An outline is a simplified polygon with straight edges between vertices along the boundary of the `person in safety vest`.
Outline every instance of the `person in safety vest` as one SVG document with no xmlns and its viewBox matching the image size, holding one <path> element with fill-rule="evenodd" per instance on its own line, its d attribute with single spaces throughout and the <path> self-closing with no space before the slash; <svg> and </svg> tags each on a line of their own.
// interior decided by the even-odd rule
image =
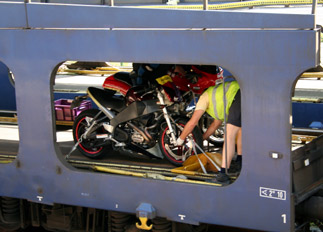
<svg viewBox="0 0 323 232">
<path fill-rule="evenodd" d="M 224 120 L 225 114 L 227 125 L 226 131 L 227 145 L 227 161 L 224 157 L 222 160 L 221 171 L 216 176 L 215 182 L 228 183 L 230 179 L 226 172 L 226 168 L 228 169 L 234 156 L 235 152 L 236 137 L 238 136 L 237 145 L 237 162 L 241 169 L 242 152 L 241 139 L 241 107 L 240 88 L 237 81 L 233 81 L 229 82 L 225 82 L 223 87 L 223 83 L 219 85 L 210 87 L 203 93 L 199 99 L 194 112 L 191 118 L 185 126 L 181 134 L 176 141 L 178 147 L 184 144 L 186 138 L 192 131 L 204 113 L 207 112 L 210 116 L 214 118 L 214 121 L 203 135 L 203 139 L 205 140 L 219 128 Z M 224 113 L 224 105 L 226 105 L 226 113 Z M 223 154 L 225 154 L 225 146 L 223 146 Z M 226 98 L 223 97 L 224 90 L 226 94 Z"/>
</svg>

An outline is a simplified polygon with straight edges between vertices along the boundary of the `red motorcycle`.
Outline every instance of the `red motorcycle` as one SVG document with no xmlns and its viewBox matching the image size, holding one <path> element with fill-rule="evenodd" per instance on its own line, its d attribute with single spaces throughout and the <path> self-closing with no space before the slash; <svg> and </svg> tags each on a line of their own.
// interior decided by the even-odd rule
<svg viewBox="0 0 323 232">
<path fill-rule="evenodd" d="M 221 67 L 213 66 L 197 66 L 191 65 L 184 67 L 182 72 L 176 72 L 176 68 L 170 70 L 164 75 L 160 77 L 154 77 L 157 83 L 163 87 L 166 92 L 168 100 L 172 102 L 178 101 L 176 94 L 177 90 L 184 94 L 187 92 L 191 92 L 198 95 L 202 94 L 208 87 L 216 85 L 223 77 L 223 70 Z M 120 93 L 125 96 L 129 90 L 133 85 L 131 80 L 130 73 L 124 72 L 119 72 L 106 78 L 103 84 L 103 88 L 109 90 L 116 91 Z M 213 67 L 211 68 L 205 68 L 203 67 Z"/>
</svg>

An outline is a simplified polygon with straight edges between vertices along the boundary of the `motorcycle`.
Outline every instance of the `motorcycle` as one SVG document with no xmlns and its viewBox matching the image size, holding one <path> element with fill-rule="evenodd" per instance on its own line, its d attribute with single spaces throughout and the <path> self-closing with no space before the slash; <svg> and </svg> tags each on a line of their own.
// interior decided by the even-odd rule
<svg viewBox="0 0 323 232">
<path fill-rule="evenodd" d="M 185 76 L 175 72 L 170 71 L 167 75 L 157 78 L 153 84 L 149 83 L 145 86 L 132 87 L 131 73 L 119 72 L 106 78 L 103 84 L 103 90 L 92 87 L 88 87 L 88 95 L 94 102 L 100 110 L 92 109 L 84 111 L 75 119 L 73 127 L 73 133 L 74 141 L 79 151 L 84 155 L 91 158 L 98 158 L 102 156 L 112 149 L 117 150 L 127 150 L 138 152 L 151 157 L 165 158 L 174 165 L 179 166 L 193 153 L 192 147 L 189 140 L 185 141 L 184 146 L 176 146 L 175 142 L 193 110 L 188 107 L 196 99 L 195 95 L 200 94 L 211 85 L 215 85 L 216 81 L 221 79 L 222 75 L 222 70 L 216 74 L 211 74 L 203 71 L 192 65 Z M 192 137 L 199 146 L 202 147 L 202 131 L 196 127 L 192 133 Z M 207 120 L 203 120 L 202 128 L 207 128 Z M 78 102 L 86 97 L 79 97 Z"/>
<path fill-rule="evenodd" d="M 122 80 L 122 78 L 118 79 L 118 75 L 115 75 L 109 79 L 119 84 L 115 86 L 113 90 L 109 89 L 101 89 L 93 87 L 89 87 L 87 91 L 88 95 L 100 109 L 89 109 L 82 112 L 75 120 L 73 126 L 73 134 L 75 145 L 82 154 L 90 158 L 98 158 L 114 150 L 120 150 L 136 152 L 152 157 L 163 159 L 165 157 L 171 163 L 179 167 L 190 155 L 195 154 L 188 139 L 183 146 L 177 146 L 176 141 L 188 119 L 174 112 L 168 113 L 169 106 L 165 103 L 161 88 L 158 86 L 152 86 L 144 88 L 140 87 L 133 87 L 128 83 Z M 202 147 L 202 134 L 196 126 L 191 135 L 193 140 Z M 125 95 L 116 95 L 116 91 Z"/>
<path fill-rule="evenodd" d="M 156 82 L 163 88 L 166 99 L 171 102 L 177 102 L 177 109 L 182 114 L 189 118 L 190 118 L 195 108 L 197 96 L 203 93 L 208 87 L 216 85 L 222 82 L 223 78 L 223 70 L 221 67 L 209 66 L 185 65 L 183 69 L 185 74 L 178 72 L 173 69 L 169 70 L 167 74 L 161 77 L 156 78 Z M 131 79 L 131 73 L 120 72 L 105 79 L 102 87 L 107 90 L 114 90 L 118 91 L 123 95 L 125 95 L 132 84 Z M 224 126 L 220 126 L 208 139 L 210 143 L 217 147 L 222 147 L 224 140 Z M 204 114 L 199 123 L 199 127 L 201 128 L 201 132 L 204 133 L 213 121 L 213 120 L 208 114 Z"/>
</svg>

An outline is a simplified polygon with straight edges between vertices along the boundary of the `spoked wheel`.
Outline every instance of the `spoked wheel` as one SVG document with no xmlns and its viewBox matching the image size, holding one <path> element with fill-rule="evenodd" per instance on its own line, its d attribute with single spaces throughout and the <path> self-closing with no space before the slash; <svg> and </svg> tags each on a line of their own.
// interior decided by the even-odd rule
<svg viewBox="0 0 323 232">
<path fill-rule="evenodd" d="M 224 142 L 224 123 L 222 123 L 222 124 L 208 139 L 208 141 L 217 147 L 222 147 Z M 214 119 L 207 115 L 204 115 L 201 120 L 200 122 L 200 126 L 202 130 L 202 133 L 205 133 L 208 128 L 212 123 Z"/>
<path fill-rule="evenodd" d="M 171 134 L 169 130 L 168 126 L 162 130 L 160 134 L 159 143 L 162 152 L 169 162 L 177 166 L 181 166 L 184 161 L 190 156 L 195 153 L 192 147 L 193 145 L 191 141 L 187 138 L 182 146 L 174 146 L 172 142 Z M 195 127 L 192 133 L 192 137 L 195 142 L 202 148 L 203 139 L 200 130 L 196 127 Z M 173 124 L 173 128 L 177 139 L 181 132 L 181 130 L 174 125 Z M 180 119 L 178 123 L 183 129 L 188 120 L 184 119 Z M 197 153 L 198 153 L 202 152 L 197 148 L 196 149 Z"/>
<path fill-rule="evenodd" d="M 103 139 L 96 138 L 100 134 L 105 134 L 106 132 L 102 126 L 93 129 L 95 130 L 89 134 L 86 139 L 82 138 L 80 143 L 77 148 L 84 155 L 90 158 L 99 158 L 103 156 L 107 152 L 110 147 L 110 143 L 104 143 Z M 93 118 L 99 113 L 99 110 L 94 109 L 90 109 L 82 112 L 75 120 L 73 126 L 73 134 L 74 142 L 77 143 L 85 132 L 90 126 Z"/>
</svg>

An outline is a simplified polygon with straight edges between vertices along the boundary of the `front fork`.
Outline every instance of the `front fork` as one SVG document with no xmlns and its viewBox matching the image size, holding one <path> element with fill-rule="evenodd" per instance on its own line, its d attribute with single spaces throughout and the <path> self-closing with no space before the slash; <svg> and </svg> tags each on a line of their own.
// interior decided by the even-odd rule
<svg viewBox="0 0 323 232">
<path fill-rule="evenodd" d="M 162 105 L 164 106 L 162 110 L 163 110 L 163 114 L 169 129 L 170 133 L 171 133 L 171 137 L 173 141 L 173 144 L 176 145 L 176 141 L 177 139 L 175 135 L 175 133 L 171 124 L 171 121 L 167 111 L 167 107 L 165 106 L 165 102 L 163 97 L 160 91 L 157 88 L 157 96 L 161 104 Z"/>
</svg>

